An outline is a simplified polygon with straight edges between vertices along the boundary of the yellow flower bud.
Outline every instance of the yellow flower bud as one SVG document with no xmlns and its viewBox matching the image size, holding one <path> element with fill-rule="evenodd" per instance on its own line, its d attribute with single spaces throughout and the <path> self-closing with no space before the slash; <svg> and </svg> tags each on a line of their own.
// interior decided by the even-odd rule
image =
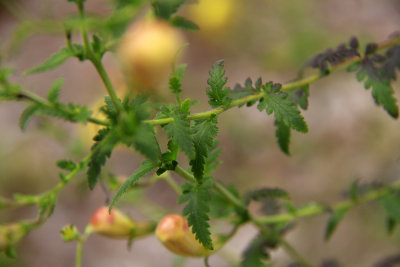
<svg viewBox="0 0 400 267">
<path fill-rule="evenodd" d="M 195 237 L 191 229 L 188 225 L 187 220 L 181 215 L 172 214 L 164 217 L 158 224 L 156 231 L 156 236 L 166 248 L 172 252 L 183 256 L 190 257 L 199 257 L 207 255 L 213 252 L 213 251 L 207 249 L 195 239 Z"/>
<path fill-rule="evenodd" d="M 144 222 L 134 221 L 129 217 L 121 212 L 119 209 L 113 208 L 110 215 L 108 207 L 101 207 L 95 211 L 91 219 L 90 223 L 92 227 L 93 232 L 107 237 L 114 238 L 132 238 L 144 236 L 152 233 L 155 227 L 153 223 L 149 222 Z"/>
<path fill-rule="evenodd" d="M 141 91 L 153 90 L 158 87 L 161 82 L 165 78 L 170 74 L 177 53 L 184 43 L 182 34 L 176 29 L 165 21 L 151 18 L 146 19 L 136 23 L 128 30 L 122 39 L 118 51 L 119 58 L 128 80 L 137 89 Z"/>
</svg>

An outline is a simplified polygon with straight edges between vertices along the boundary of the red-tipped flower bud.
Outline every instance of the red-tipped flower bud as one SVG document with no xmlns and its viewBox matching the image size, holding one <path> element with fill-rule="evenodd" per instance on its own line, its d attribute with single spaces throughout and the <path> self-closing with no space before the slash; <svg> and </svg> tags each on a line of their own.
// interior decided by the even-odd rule
<svg viewBox="0 0 400 267">
<path fill-rule="evenodd" d="M 144 222 L 134 221 L 128 216 L 124 214 L 119 210 L 115 208 L 113 208 L 110 215 L 108 207 L 101 207 L 95 211 L 91 219 L 90 223 L 92 227 L 93 232 L 102 235 L 113 238 L 132 238 L 144 236 L 150 234 L 154 231 L 155 225 L 150 222 Z"/>
<path fill-rule="evenodd" d="M 158 238 L 167 249 L 177 254 L 188 257 L 199 257 L 207 255 L 213 252 L 213 251 L 207 249 L 201 244 L 197 241 L 191 229 L 188 225 L 187 220 L 181 215 L 172 214 L 164 217 L 158 224 L 156 231 L 156 235 Z"/>
</svg>

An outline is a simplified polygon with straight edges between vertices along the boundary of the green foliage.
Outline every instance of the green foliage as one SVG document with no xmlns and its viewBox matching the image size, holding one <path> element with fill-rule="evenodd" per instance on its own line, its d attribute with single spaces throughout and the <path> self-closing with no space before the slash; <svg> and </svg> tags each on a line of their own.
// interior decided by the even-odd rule
<svg viewBox="0 0 400 267">
<path fill-rule="evenodd" d="M 400 204 L 400 196 L 399 192 L 393 192 L 391 193 L 386 195 L 380 199 L 380 203 L 382 206 L 388 217 L 396 221 L 397 225 L 398 224 L 400 223 L 400 208 L 399 210 Z"/>
<path fill-rule="evenodd" d="M 341 221 L 346 213 L 348 212 L 349 208 L 347 207 L 339 209 L 338 209 L 334 211 L 333 212 L 329 218 L 325 229 L 325 234 L 324 236 L 325 240 L 329 240 Z"/>
<path fill-rule="evenodd" d="M 172 74 L 169 79 L 169 88 L 170 88 L 172 93 L 175 94 L 180 94 L 182 91 L 181 87 L 182 85 L 182 81 L 185 71 L 187 67 L 187 64 L 182 64 L 176 68 Z"/>
<path fill-rule="evenodd" d="M 117 136 L 112 132 L 108 129 L 101 129 L 98 133 L 94 138 L 95 142 L 91 149 L 92 155 L 88 164 L 87 176 L 88 178 L 88 184 L 90 189 L 94 189 L 94 188 L 97 183 L 99 175 L 100 175 L 102 166 L 105 165 L 107 158 L 109 158 L 115 145 L 117 144 L 118 140 Z"/>
<path fill-rule="evenodd" d="M 218 134 L 217 119 L 215 115 L 209 119 L 197 120 L 192 128 L 194 148 L 195 148 L 195 155 L 194 159 L 189 162 L 192 167 L 192 171 L 196 179 L 200 182 L 202 181 L 204 174 L 205 165 L 210 151 L 214 148 L 214 138 Z"/>
<path fill-rule="evenodd" d="M 79 240 L 80 236 L 78 229 L 73 225 L 68 225 L 64 227 L 63 227 L 60 233 L 65 243 L 66 242 L 75 241 Z"/>
<path fill-rule="evenodd" d="M 284 123 L 280 121 L 276 120 L 275 123 L 276 129 L 275 134 L 280 148 L 285 154 L 290 155 L 289 147 L 291 134 L 291 129 Z"/>
<path fill-rule="evenodd" d="M 173 26 L 187 30 L 195 31 L 200 29 L 198 25 L 197 25 L 193 22 L 183 17 L 179 16 L 173 16 L 175 17 L 171 18 L 170 22 Z"/>
<path fill-rule="evenodd" d="M 208 214 L 210 210 L 209 206 L 210 194 L 209 192 L 210 188 L 210 183 L 197 184 L 193 184 L 185 183 L 182 187 L 183 194 L 179 198 L 178 203 L 182 204 L 183 203 L 187 202 L 187 203 L 183 210 L 183 215 L 188 215 L 188 222 L 189 226 L 192 226 L 192 230 L 196 237 L 203 246 L 208 249 L 213 250 L 213 246 L 209 229 L 210 226 L 208 222 L 210 218 Z"/>
<path fill-rule="evenodd" d="M 272 114 L 273 112 L 275 117 L 278 122 L 283 122 L 287 126 L 297 131 L 305 133 L 309 131 L 306 123 L 301 115 L 299 110 L 292 101 L 289 100 L 287 93 L 280 91 L 281 85 L 279 84 L 274 84 L 270 82 L 265 85 L 261 87 L 265 93 L 261 99 L 257 107 L 261 111 L 266 110 L 266 114 Z"/>
<path fill-rule="evenodd" d="M 157 118 L 172 117 L 173 121 L 165 125 L 163 125 L 163 129 L 166 131 L 168 138 L 172 138 L 172 139 L 187 156 L 191 159 L 195 157 L 195 151 L 192 139 L 192 132 L 190 126 L 190 121 L 186 120 L 187 114 L 182 112 L 180 108 L 173 106 L 163 107 L 161 111 Z"/>
<path fill-rule="evenodd" d="M 76 167 L 76 163 L 70 160 L 57 160 L 56 163 L 56 165 L 60 168 L 64 170 L 71 171 L 75 169 Z"/>
<path fill-rule="evenodd" d="M 179 8 L 186 0 L 152 0 L 152 4 L 154 12 L 156 16 L 157 17 L 162 19 L 169 20 L 172 15 L 177 12 Z"/>
<path fill-rule="evenodd" d="M 82 56 L 84 52 L 83 47 L 79 45 L 75 45 L 74 44 L 73 49 L 66 47 L 62 48 L 60 51 L 55 53 L 48 59 L 42 64 L 34 68 L 25 71 L 24 74 L 30 74 L 42 72 L 51 70 L 59 66 L 65 62 L 68 58 L 76 56 L 81 57 L 83 57 Z"/>
<path fill-rule="evenodd" d="M 242 267 L 246 267 L 250 266 L 255 267 L 263 267 L 268 266 L 265 262 L 265 261 L 270 259 L 269 255 L 266 249 L 269 243 L 266 237 L 265 236 L 260 234 L 254 238 L 253 239 L 244 251 L 240 265 Z"/>
<path fill-rule="evenodd" d="M 251 200 L 259 201 L 263 199 L 271 198 L 288 199 L 290 198 L 289 194 L 285 191 L 281 189 L 277 188 L 262 188 L 248 192 L 244 198 L 244 201 L 247 206 L 249 204 Z"/>
<path fill-rule="evenodd" d="M 210 106 L 214 108 L 221 107 L 227 108 L 232 100 L 229 96 L 230 88 L 228 87 L 224 87 L 227 81 L 227 78 L 225 78 L 224 61 L 220 60 L 215 62 L 210 72 L 209 71 L 210 77 L 207 82 L 210 87 L 205 90 L 209 98 L 209 102 Z"/>
<path fill-rule="evenodd" d="M 134 184 L 141 178 L 146 175 L 154 169 L 158 167 L 158 165 L 152 161 L 146 160 L 144 161 L 143 161 L 141 166 L 128 178 L 118 190 L 112 201 L 110 205 L 110 211 L 111 211 L 113 207 L 123 194 Z"/>
<path fill-rule="evenodd" d="M 56 104 L 58 103 L 59 95 L 60 92 L 63 84 L 64 83 L 64 79 L 60 78 L 61 79 L 58 79 L 54 82 L 47 95 L 47 100 L 51 103 Z"/>
</svg>

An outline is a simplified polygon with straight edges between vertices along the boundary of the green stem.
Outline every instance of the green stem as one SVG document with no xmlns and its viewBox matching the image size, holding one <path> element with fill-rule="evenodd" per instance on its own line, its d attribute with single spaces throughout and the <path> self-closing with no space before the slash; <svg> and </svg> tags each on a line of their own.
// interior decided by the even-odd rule
<svg viewBox="0 0 400 267">
<path fill-rule="evenodd" d="M 380 198 L 393 192 L 393 190 L 400 190 L 400 181 L 389 186 L 379 189 L 370 192 L 358 197 L 357 201 L 349 200 L 342 201 L 336 204 L 331 208 L 318 204 L 310 204 L 304 207 L 298 209 L 293 213 L 285 213 L 276 215 L 268 216 L 263 216 L 255 218 L 256 221 L 260 223 L 266 224 L 281 223 L 285 223 L 298 218 L 303 217 L 309 216 L 316 215 L 326 212 L 330 212 L 345 209 L 349 209 L 357 205 L 376 200 Z"/>
<path fill-rule="evenodd" d="M 47 108 L 56 110 L 61 112 L 65 114 L 72 115 L 72 113 L 68 110 L 62 107 L 58 106 L 56 106 L 50 103 L 43 98 L 29 91 L 25 90 L 21 90 L 19 93 L 19 96 L 22 96 L 22 99 L 27 99 L 35 103 Z M 100 120 L 93 117 L 89 117 L 87 121 L 96 124 L 105 126 L 109 126 L 109 123 L 105 121 Z"/>
<path fill-rule="evenodd" d="M 245 104 L 249 102 L 255 101 L 263 97 L 264 92 L 260 92 L 253 95 L 248 96 L 232 101 L 227 108 L 221 107 L 208 111 L 187 116 L 187 120 L 193 120 L 207 118 L 211 117 L 213 115 L 217 115 L 221 113 L 234 107 L 239 106 Z M 282 85 L 281 91 L 288 91 L 307 85 L 316 81 L 326 76 L 319 73 L 306 77 L 294 82 L 290 82 Z M 331 68 L 329 72 L 337 71 L 349 65 L 360 61 L 363 58 L 357 57 L 353 57 Z M 378 44 L 378 50 L 383 50 L 396 45 L 400 44 L 400 37 L 387 41 Z M 147 120 L 144 122 L 154 125 L 161 125 L 169 123 L 173 121 L 173 118 L 165 118 L 163 119 L 159 119 Z"/>
<path fill-rule="evenodd" d="M 182 192 L 179 186 L 173 179 L 169 174 L 170 173 L 166 173 L 166 175 L 163 175 L 162 179 L 164 179 L 171 188 L 179 195 L 183 194 L 182 193 Z"/>
<path fill-rule="evenodd" d="M 186 180 L 190 182 L 197 182 L 197 181 L 194 176 L 179 166 L 176 166 L 175 170 L 174 171 L 179 175 Z"/>
<path fill-rule="evenodd" d="M 92 62 L 100 76 L 105 86 L 107 91 L 111 98 L 117 110 L 122 111 L 122 105 L 119 100 L 117 96 L 114 88 L 109 77 L 102 64 L 100 59 L 93 53 L 92 47 L 89 41 L 86 22 L 86 18 L 84 6 L 83 2 L 79 2 L 78 5 L 79 14 L 81 19 L 81 33 L 87 58 Z"/>
<path fill-rule="evenodd" d="M 83 249 L 83 245 L 86 240 L 91 233 L 92 233 L 92 229 L 91 225 L 87 225 L 89 226 L 86 226 L 84 234 L 77 240 L 76 254 L 76 258 L 75 267 L 81 267 L 82 263 Z"/>
<path fill-rule="evenodd" d="M 280 244 L 283 249 L 290 255 L 293 260 L 294 260 L 301 265 L 299 266 L 306 267 L 310 267 L 314 266 L 310 263 L 301 255 L 286 241 L 282 239 L 281 239 L 279 244 Z"/>
</svg>

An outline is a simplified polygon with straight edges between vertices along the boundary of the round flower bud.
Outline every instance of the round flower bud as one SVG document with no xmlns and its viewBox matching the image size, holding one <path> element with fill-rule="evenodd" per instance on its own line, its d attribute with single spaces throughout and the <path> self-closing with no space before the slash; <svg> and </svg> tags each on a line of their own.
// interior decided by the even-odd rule
<svg viewBox="0 0 400 267">
<path fill-rule="evenodd" d="M 121 41 L 118 51 L 119 58 L 128 80 L 133 86 L 137 90 L 144 92 L 150 91 L 156 89 L 159 85 L 170 73 L 177 53 L 184 43 L 182 34 L 176 29 L 165 21 L 151 18 L 146 19 L 136 23 L 126 32 Z"/>
<path fill-rule="evenodd" d="M 113 208 L 110 215 L 108 207 L 102 207 L 97 209 L 92 216 L 90 223 L 92 227 L 92 231 L 96 233 L 107 237 L 114 238 L 131 238 L 143 236 L 150 234 L 154 231 L 154 224 L 150 222 L 144 222 L 134 221 L 129 217 L 117 209 Z"/>
<path fill-rule="evenodd" d="M 156 236 L 167 249 L 174 253 L 187 257 L 199 257 L 207 255 L 213 252 L 213 251 L 207 249 L 195 239 L 195 237 L 188 225 L 187 220 L 181 215 L 172 214 L 164 217 L 158 224 L 156 231 Z"/>
</svg>

